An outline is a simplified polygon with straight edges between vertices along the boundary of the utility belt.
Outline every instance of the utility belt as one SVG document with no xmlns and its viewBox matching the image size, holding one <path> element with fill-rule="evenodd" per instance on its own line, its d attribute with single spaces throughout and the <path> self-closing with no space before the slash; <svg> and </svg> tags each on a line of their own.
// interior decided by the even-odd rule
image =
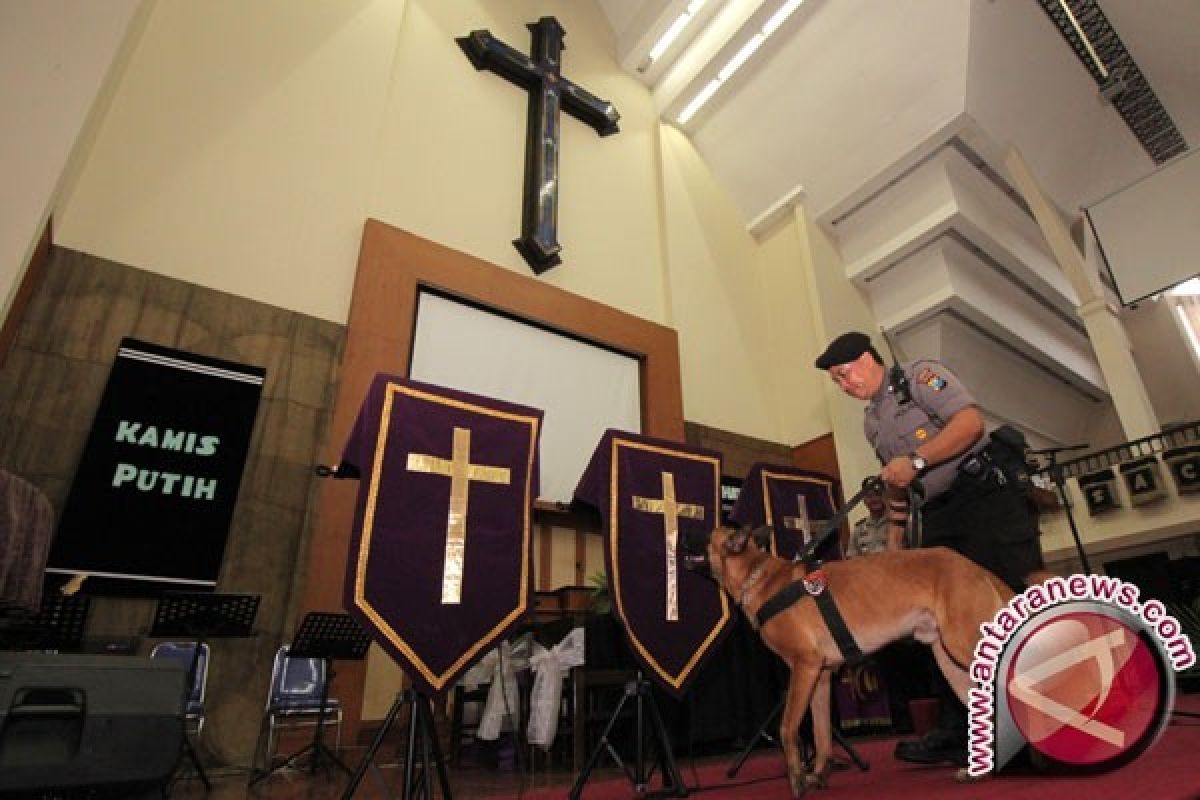
<svg viewBox="0 0 1200 800">
<path fill-rule="evenodd" d="M 984 485 L 1005 486 L 1012 484 L 1021 489 L 1029 489 L 1031 482 L 1029 471 L 1023 460 L 1008 447 L 993 440 L 979 451 L 962 460 L 957 466 L 958 476 L 954 482 L 966 481 Z"/>
<path fill-rule="evenodd" d="M 1031 485 L 1028 469 L 1021 460 L 1014 458 L 1010 449 L 993 441 L 980 450 L 962 459 L 956 467 L 957 473 L 955 480 L 944 492 L 921 506 L 922 512 L 929 513 L 948 505 L 959 493 L 998 488 L 1012 488 L 1024 491 L 1029 489 Z"/>
</svg>

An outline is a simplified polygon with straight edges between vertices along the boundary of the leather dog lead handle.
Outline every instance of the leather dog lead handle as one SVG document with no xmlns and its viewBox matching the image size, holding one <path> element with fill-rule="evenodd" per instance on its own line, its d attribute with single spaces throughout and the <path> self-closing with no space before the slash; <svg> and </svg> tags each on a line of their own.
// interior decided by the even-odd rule
<svg viewBox="0 0 1200 800">
<path fill-rule="evenodd" d="M 863 487 L 840 509 L 824 523 L 824 527 L 820 532 L 815 534 L 809 544 L 798 554 L 794 560 L 808 564 L 812 562 L 818 550 L 833 533 L 837 531 L 843 521 L 848 515 L 863 499 L 869 493 L 883 493 L 885 489 L 885 484 L 879 476 L 872 476 L 865 481 Z"/>
</svg>

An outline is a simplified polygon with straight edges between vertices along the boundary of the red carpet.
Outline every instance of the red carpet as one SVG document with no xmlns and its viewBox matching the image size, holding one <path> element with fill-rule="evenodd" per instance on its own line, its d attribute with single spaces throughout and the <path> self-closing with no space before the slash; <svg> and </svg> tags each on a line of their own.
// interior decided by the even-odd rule
<svg viewBox="0 0 1200 800">
<path fill-rule="evenodd" d="M 1133 762 L 1110 773 L 1086 777 L 1062 777 L 1026 774 L 1006 774 L 977 783 L 961 785 L 954 782 L 954 769 L 947 767 L 930 768 L 904 764 L 893 759 L 894 738 L 855 743 L 856 750 L 872 765 L 866 773 L 853 768 L 833 773 L 830 788 L 808 793 L 815 800 L 839 800 L 843 798 L 885 798 L 889 800 L 934 800 L 948 798 L 968 800 L 1075 800 L 1131 800 L 1138 797 L 1153 800 L 1200 800 L 1200 719 L 1175 717 L 1151 749 Z M 787 800 L 790 796 L 781 752 L 765 750 L 748 761 L 734 779 L 724 777 L 730 762 L 710 763 L 695 770 L 685 757 L 678 764 L 692 796 L 698 793 L 705 800 Z M 627 779 L 589 780 L 581 796 L 583 800 L 622 800 L 635 796 Z M 563 800 L 569 791 L 570 786 L 526 792 L 521 800 Z M 1176 710 L 1200 712 L 1200 695 L 1178 696 Z"/>
</svg>

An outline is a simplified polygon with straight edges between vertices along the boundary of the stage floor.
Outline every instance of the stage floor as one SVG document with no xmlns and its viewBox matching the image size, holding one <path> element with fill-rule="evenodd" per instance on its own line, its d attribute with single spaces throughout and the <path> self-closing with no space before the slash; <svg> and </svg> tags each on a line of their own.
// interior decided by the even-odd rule
<svg viewBox="0 0 1200 800">
<path fill-rule="evenodd" d="M 1098 776 L 1076 777 L 1006 773 L 978 784 L 956 785 L 952 767 L 929 768 L 903 764 L 890 757 L 896 737 L 853 739 L 852 744 L 872 766 L 865 772 L 852 768 L 834 773 L 830 789 L 812 794 L 813 798 L 888 798 L 892 800 L 915 800 L 1003 798 L 1007 800 L 1061 800 L 1065 797 L 1087 796 L 1098 799 L 1152 796 L 1156 800 L 1197 800 L 1200 796 L 1200 718 L 1174 717 L 1159 741 L 1146 754 L 1118 770 Z M 789 796 L 781 752 L 766 745 L 758 750 L 733 780 L 725 776 L 735 753 L 692 759 L 685 754 L 678 756 L 678 765 L 686 787 L 713 800 L 787 800 Z M 345 773 L 281 770 L 249 790 L 245 770 L 215 770 L 209 775 L 215 785 L 209 794 L 196 777 L 175 782 L 170 798 L 225 800 L 261 798 L 273 800 L 341 798 L 349 782 Z M 517 798 L 524 800 L 564 799 L 575 780 L 575 774 L 563 768 L 528 771 L 469 766 L 450 770 L 451 792 L 461 800 Z M 354 796 L 363 800 L 399 799 L 403 773 L 394 749 L 384 747 L 378 770 L 369 770 Z M 583 800 L 615 800 L 635 797 L 631 785 L 614 766 L 595 770 L 582 793 Z M 1178 695 L 1177 710 L 1200 714 L 1200 695 Z M 341 758 L 353 768 L 361 760 L 366 748 L 344 748 Z"/>
</svg>

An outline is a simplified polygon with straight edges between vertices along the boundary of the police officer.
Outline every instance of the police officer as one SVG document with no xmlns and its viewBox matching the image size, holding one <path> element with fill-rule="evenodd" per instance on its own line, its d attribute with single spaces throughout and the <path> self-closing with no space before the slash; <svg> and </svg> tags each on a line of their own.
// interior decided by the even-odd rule
<svg viewBox="0 0 1200 800">
<path fill-rule="evenodd" d="M 1027 476 L 984 437 L 984 420 L 973 398 L 954 374 L 937 360 L 920 360 L 887 369 L 866 334 L 851 331 L 836 338 L 816 361 L 816 367 L 826 371 L 843 392 L 865 402 L 864 432 L 883 465 L 880 475 L 894 491 L 913 488 L 920 514 L 912 547 L 947 546 L 994 573 L 1015 590 L 1023 590 L 1026 576 L 1042 566 L 1037 527 L 1026 500 Z M 966 711 L 938 674 L 942 710 L 937 727 L 919 741 L 898 743 L 895 757 L 919 763 L 965 763 Z M 899 547 L 903 530 L 894 516 L 889 533 L 889 547 Z"/>
</svg>

